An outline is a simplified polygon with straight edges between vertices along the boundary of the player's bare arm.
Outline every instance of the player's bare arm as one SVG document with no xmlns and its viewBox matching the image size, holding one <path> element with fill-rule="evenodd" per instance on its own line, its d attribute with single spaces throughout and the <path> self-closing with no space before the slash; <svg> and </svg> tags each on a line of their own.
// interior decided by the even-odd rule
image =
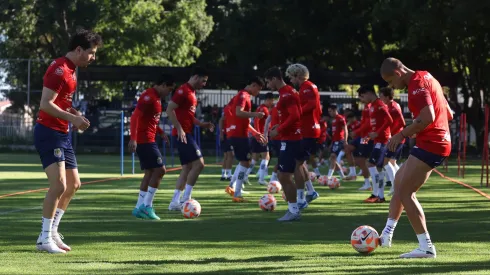
<svg viewBox="0 0 490 275">
<path fill-rule="evenodd" d="M 393 136 L 390 140 L 388 147 L 390 150 L 394 151 L 398 145 L 404 138 L 413 136 L 420 132 L 430 125 L 434 121 L 435 117 L 435 113 L 433 105 L 428 105 L 423 108 L 420 112 L 419 116 L 415 119 L 414 119 L 413 123 L 405 128 L 399 133 Z"/>
<path fill-rule="evenodd" d="M 58 107 L 54 102 L 58 94 L 52 90 L 46 87 L 43 87 L 41 100 L 40 105 L 40 109 L 52 116 L 58 118 L 71 122 L 75 127 L 83 131 L 87 129 L 90 125 L 90 122 L 85 117 L 71 113 L 71 108 L 69 111 L 65 111 Z"/>
<path fill-rule="evenodd" d="M 214 131 L 214 127 L 215 127 L 213 123 L 209 122 L 202 122 L 196 118 L 194 118 L 193 123 L 198 126 L 202 128 L 207 129 L 212 132 Z"/>
<path fill-rule="evenodd" d="M 244 108 L 240 106 L 237 106 L 236 109 L 236 116 L 242 118 L 263 118 L 265 115 L 265 113 L 261 112 L 247 112 L 243 110 Z"/>
<path fill-rule="evenodd" d="M 348 128 L 347 124 L 344 124 L 344 134 L 345 132 L 344 137 L 344 141 L 347 146 L 348 143 L 348 137 L 347 132 L 348 134 Z"/>
<path fill-rule="evenodd" d="M 179 122 L 175 113 L 175 109 L 179 107 L 175 102 L 171 101 L 170 101 L 167 107 L 166 112 L 166 113 L 173 125 L 177 131 L 177 138 L 184 143 L 187 143 L 186 139 L 186 135 L 180 123 Z"/>
</svg>

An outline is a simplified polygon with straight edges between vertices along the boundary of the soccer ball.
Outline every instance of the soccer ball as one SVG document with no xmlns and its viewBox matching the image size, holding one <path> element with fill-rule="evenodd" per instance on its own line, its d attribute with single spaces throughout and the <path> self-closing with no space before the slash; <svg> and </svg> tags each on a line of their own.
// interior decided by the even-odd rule
<svg viewBox="0 0 490 275">
<path fill-rule="evenodd" d="M 329 179 L 327 184 L 330 189 L 335 189 L 339 187 L 340 187 L 340 181 L 335 177 L 333 177 Z"/>
<path fill-rule="evenodd" d="M 184 217 L 185 218 L 190 219 L 198 218 L 201 212 L 201 206 L 198 201 L 194 200 L 195 199 L 190 199 L 183 203 L 181 210 L 182 213 Z"/>
<path fill-rule="evenodd" d="M 318 178 L 318 183 L 323 186 L 329 185 L 328 184 L 329 181 L 328 176 L 324 175 L 323 175 Z"/>
<path fill-rule="evenodd" d="M 277 203 L 277 202 L 275 198 L 272 194 L 266 194 L 259 199 L 259 206 L 262 210 L 267 211 L 274 211 L 276 207 Z"/>
<path fill-rule="evenodd" d="M 282 189 L 282 188 L 281 184 L 277 181 L 272 181 L 268 184 L 267 191 L 272 194 L 277 193 L 279 193 Z"/>
<path fill-rule="evenodd" d="M 309 172 L 309 177 L 310 181 L 314 182 L 317 178 L 316 175 L 317 174 L 313 172 Z"/>
<path fill-rule="evenodd" d="M 370 226 L 364 225 L 365 226 L 360 226 L 354 230 L 351 236 L 351 245 L 357 252 L 362 253 L 368 254 L 372 252 L 376 249 L 379 244 L 379 237 L 378 233 L 375 229 Z"/>
</svg>

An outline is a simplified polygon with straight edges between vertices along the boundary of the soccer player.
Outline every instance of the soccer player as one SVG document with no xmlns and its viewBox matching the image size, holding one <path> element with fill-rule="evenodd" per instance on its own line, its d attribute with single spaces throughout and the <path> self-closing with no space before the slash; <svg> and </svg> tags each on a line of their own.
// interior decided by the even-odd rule
<svg viewBox="0 0 490 275">
<path fill-rule="evenodd" d="M 233 151 L 229 141 L 226 135 L 226 130 L 228 123 L 228 119 L 230 111 L 227 104 L 223 109 L 221 117 L 219 121 L 220 133 L 220 137 L 221 147 L 223 151 L 224 155 L 222 167 L 223 167 L 222 172 L 221 181 L 227 181 L 231 180 L 231 174 L 233 159 Z"/>
<path fill-rule="evenodd" d="M 268 174 L 268 164 L 270 160 L 270 156 L 267 144 L 261 144 L 254 138 L 251 139 L 252 159 L 252 167 L 254 162 L 258 161 L 259 155 L 262 159 L 259 171 L 259 178 L 258 183 L 261 185 L 266 185 L 265 178 Z M 269 116 L 269 109 L 272 108 L 274 102 L 273 93 L 266 93 L 264 103 L 259 106 L 255 112 L 264 113 L 264 117 L 254 119 L 254 128 L 265 137 L 266 133 L 264 132 L 267 119 Z"/>
<path fill-rule="evenodd" d="M 257 96 L 265 85 L 262 79 L 258 77 L 255 77 L 250 80 L 245 88 L 239 91 L 239 93 L 229 102 L 231 113 L 229 124 L 227 130 L 227 135 L 234 151 L 235 157 L 239 162 L 235 170 L 236 178 L 236 184 L 234 189 L 233 198 L 233 202 L 243 202 L 245 201 L 242 195 L 242 188 L 247 172 L 250 167 L 251 154 L 250 145 L 248 137 L 250 131 L 259 144 L 265 144 L 266 142 L 264 135 L 259 132 L 250 125 L 250 118 L 263 118 L 265 114 L 262 112 L 251 112 L 251 103 L 250 96 Z M 225 191 L 231 195 L 230 186 Z M 234 183 L 232 178 L 232 182 L 230 185 Z"/>
<path fill-rule="evenodd" d="M 337 106 L 333 104 L 328 107 L 328 111 L 329 115 L 332 119 L 332 141 L 330 153 L 330 168 L 327 175 L 329 179 L 333 176 L 334 170 L 336 166 L 339 168 L 339 173 L 342 179 L 345 177 L 340 165 L 337 161 L 337 157 L 344 147 L 344 144 L 347 144 L 347 135 L 348 131 L 346 122 L 344 117 L 338 113 Z"/>
<path fill-rule="evenodd" d="M 379 94 L 380 98 L 388 107 L 389 112 L 393 120 L 393 122 L 390 126 L 391 135 L 395 135 L 402 131 L 406 124 L 403 116 L 401 108 L 399 104 L 393 100 L 394 94 L 394 90 L 390 87 L 385 87 L 379 90 Z M 388 180 L 391 182 L 391 186 L 389 195 L 391 196 L 394 192 L 394 181 L 395 175 L 399 168 L 396 162 L 401 156 L 404 144 L 406 139 L 403 139 L 397 147 L 395 151 L 385 150 L 384 166 L 387 176 Z"/>
<path fill-rule="evenodd" d="M 381 66 L 380 71 L 382 77 L 391 88 L 400 89 L 408 88 L 408 106 L 414 118 L 413 123 L 392 137 L 388 145 L 388 150 L 395 151 L 402 140 L 416 134 L 416 146 L 412 148 L 408 158 L 395 176 L 395 192 L 390 203 L 390 209 L 386 225 L 380 236 L 381 247 L 390 247 L 394 231 L 398 221 L 404 209 L 409 220 L 417 236 L 419 243 L 419 247 L 412 251 L 401 255 L 400 258 L 436 258 L 436 250 L 429 235 L 423 210 L 416 197 L 416 193 L 426 181 L 434 168 L 438 166 L 449 156 L 451 149 L 451 142 L 448 121 L 452 119 L 452 112 L 443 94 L 442 88 L 438 81 L 427 71 L 415 71 L 408 69 L 400 60 L 393 58 L 386 58 Z"/>
<path fill-rule="evenodd" d="M 346 158 L 349 165 L 349 174 L 343 180 L 356 180 L 357 176 L 355 169 L 356 163 L 354 159 L 353 153 L 355 153 L 358 146 L 359 146 L 359 142 L 360 138 L 353 138 L 344 148 Z M 351 133 L 358 129 L 361 125 L 361 122 L 357 118 L 353 112 L 348 112 L 346 116 L 348 128 L 348 132 Z"/>
<path fill-rule="evenodd" d="M 201 151 L 192 134 L 194 125 L 213 131 L 215 126 L 210 122 L 202 122 L 195 118 L 195 114 L 197 102 L 195 91 L 204 87 L 208 79 L 208 72 L 203 68 L 199 67 L 195 67 L 188 82 L 180 86 L 174 93 L 171 100 L 168 105 L 166 112 L 173 125 L 172 137 L 176 143 L 182 168 L 181 172 L 176 184 L 176 188 L 171 202 L 169 206 L 169 211 L 181 211 L 181 203 L 190 199 L 192 191 L 200 174 L 204 167 L 204 160 Z M 180 194 L 185 189 L 182 199 L 180 199 Z"/>
<path fill-rule="evenodd" d="M 301 105 L 298 93 L 294 88 L 286 84 L 283 79 L 281 70 L 275 66 L 266 71 L 265 78 L 269 89 L 278 91 L 280 98 L 276 106 L 279 117 L 279 124 L 272 127 L 270 135 L 273 138 L 280 134 L 281 138 L 279 159 L 278 160 L 278 166 L 279 170 L 278 175 L 279 180 L 283 187 L 288 203 L 288 209 L 285 215 L 277 220 L 279 221 L 292 221 L 301 219 L 300 208 L 297 201 L 297 190 L 292 177 L 294 173 L 295 182 L 305 182 L 305 177 L 302 166 L 304 165 L 304 153 L 301 148 L 301 142 L 302 138 L 301 131 Z"/>
<path fill-rule="evenodd" d="M 315 166 L 312 165 L 313 168 L 317 178 L 319 178 L 321 174 L 319 170 L 320 163 L 322 162 L 324 151 L 326 147 L 326 141 L 329 136 L 327 132 L 327 123 L 325 117 L 321 117 L 320 122 L 320 131 L 321 133 L 320 137 L 317 142 L 318 153 L 318 157 L 319 163 L 315 163 Z"/>
<path fill-rule="evenodd" d="M 90 126 L 90 122 L 76 110 L 72 108 L 72 98 L 77 86 L 76 67 L 86 67 L 95 60 L 96 49 L 103 43 L 101 37 L 97 34 L 87 30 L 79 29 L 70 39 L 67 54 L 53 61 L 48 68 L 44 76 L 39 115 L 34 130 L 34 139 L 35 147 L 39 154 L 42 165 L 49 182 L 49 188 L 43 203 L 42 229 L 37 240 L 36 246 L 38 250 L 50 253 L 65 253 L 72 249 L 61 240 L 58 230 L 60 221 L 76 191 L 80 188 L 81 184 L 75 154 L 69 136 L 69 123 L 83 132 Z"/>
<path fill-rule="evenodd" d="M 136 206 L 132 211 L 132 215 L 138 218 L 157 220 L 161 219 L 156 214 L 153 205 L 153 199 L 160 185 L 161 180 L 166 171 L 162 156 L 155 140 L 156 134 L 160 135 L 167 143 L 168 141 L 167 137 L 162 129 L 158 126 L 162 110 L 161 99 L 169 95 L 175 87 L 175 83 L 172 76 L 163 74 L 155 83 L 152 88 L 147 89 L 143 92 L 138 100 L 137 105 L 131 117 L 130 124 L 130 132 L 131 138 L 128 146 L 131 153 L 136 152 L 140 161 L 141 170 L 144 170 L 144 176 L 140 185 L 140 190 Z"/>
<path fill-rule="evenodd" d="M 317 165 L 314 159 L 317 151 L 317 142 L 320 137 L 320 120 L 321 112 L 320 97 L 317 86 L 307 79 L 309 79 L 309 72 L 306 66 L 299 64 L 291 64 L 286 71 L 286 75 L 290 80 L 292 84 L 299 88 L 299 95 L 301 106 L 301 129 L 302 139 L 301 143 L 304 154 L 304 160 L 307 161 L 301 168 L 306 181 L 305 183 L 296 181 L 298 197 L 298 204 L 301 209 L 307 207 L 310 202 L 318 198 L 319 194 L 316 192 L 310 179 L 308 170 L 307 163 L 311 163 L 313 167 Z M 307 194 L 304 196 L 305 185 L 307 189 Z"/>
<path fill-rule="evenodd" d="M 388 107 L 379 99 L 375 91 L 369 90 L 360 90 L 358 92 L 360 100 L 366 103 L 370 103 L 369 115 L 371 128 L 368 136 L 374 143 L 374 147 L 370 155 L 368 162 L 368 167 L 373 183 L 373 191 L 371 196 L 363 201 L 369 203 L 380 203 L 385 202 L 384 193 L 384 171 L 377 171 L 383 169 L 384 151 L 387 143 L 391 136 L 390 133 L 390 126 L 393 121 L 388 111 Z"/>
<path fill-rule="evenodd" d="M 274 137 L 270 137 L 270 131 L 274 125 L 279 125 L 279 115 L 277 109 L 277 103 L 276 106 L 272 107 L 271 112 L 270 110 L 270 115 L 266 121 L 264 129 L 264 133 L 268 135 L 269 137 L 268 139 L 270 146 L 274 152 L 276 158 L 278 158 L 280 153 L 280 142 L 281 138 L 279 134 Z M 270 181 L 278 181 L 277 172 L 278 174 L 278 164 L 277 162 L 275 166 L 274 166 Z"/>
</svg>

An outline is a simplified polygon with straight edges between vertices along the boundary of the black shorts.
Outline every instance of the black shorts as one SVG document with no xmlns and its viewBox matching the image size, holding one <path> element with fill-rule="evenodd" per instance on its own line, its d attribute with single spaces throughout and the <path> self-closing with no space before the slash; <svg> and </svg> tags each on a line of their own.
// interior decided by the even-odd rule
<svg viewBox="0 0 490 275">
<path fill-rule="evenodd" d="M 360 150 L 361 148 L 361 138 L 359 137 L 357 137 L 353 139 L 349 142 L 349 145 L 351 145 L 355 147 L 355 150 L 353 152 L 353 156 L 356 157 L 360 157 L 362 155 Z"/>
<path fill-rule="evenodd" d="M 238 161 L 250 161 L 251 157 L 249 139 L 247 138 L 230 137 L 229 140 L 233 149 L 235 157 Z"/>
<path fill-rule="evenodd" d="M 267 145 L 263 145 L 259 143 L 256 139 L 252 137 L 250 143 L 251 141 L 251 152 L 254 153 L 261 153 L 268 152 L 269 150 Z"/>
<path fill-rule="evenodd" d="M 303 150 L 301 144 L 301 140 L 293 141 L 280 141 L 280 152 L 279 156 L 278 165 L 279 171 L 286 173 L 294 173 L 296 165 L 296 161 L 304 161 L 304 155 Z"/>
<path fill-rule="evenodd" d="M 182 143 L 182 142 L 178 140 L 177 136 L 173 136 L 174 141 L 177 147 L 181 164 L 181 165 L 185 165 L 201 158 L 202 158 L 202 154 L 199 147 L 195 141 L 194 137 L 190 134 L 186 134 L 186 139 L 187 143 Z"/>
<path fill-rule="evenodd" d="M 359 146 L 357 155 L 358 157 L 369 158 L 374 147 L 374 141 L 372 140 L 370 140 L 366 143 L 362 143 L 362 138 Z"/>
<path fill-rule="evenodd" d="M 315 156 L 318 150 L 318 142 L 317 144 L 318 139 L 314 138 L 305 138 L 301 140 L 301 143 L 304 155 L 304 160 L 308 161 L 312 155 Z"/>
<path fill-rule="evenodd" d="M 418 159 L 422 161 L 428 165 L 432 168 L 435 168 L 442 164 L 443 162 L 447 157 L 438 155 L 427 151 L 417 147 L 418 146 L 414 146 L 410 151 L 410 155 L 412 155 Z"/>
<path fill-rule="evenodd" d="M 344 141 L 334 141 L 331 148 L 331 154 L 334 154 L 338 156 L 340 152 L 344 149 Z"/>
<path fill-rule="evenodd" d="M 385 154 L 385 150 L 386 144 L 378 143 L 376 143 L 370 155 L 369 162 L 379 168 L 383 168 Z"/>
<path fill-rule="evenodd" d="M 227 152 L 233 151 L 233 150 L 229 141 L 225 133 L 223 141 L 221 141 L 221 145 L 222 151 L 226 153 Z"/>
<path fill-rule="evenodd" d="M 278 140 L 270 140 L 269 143 L 270 148 L 271 146 L 271 151 L 277 156 L 275 157 L 279 157 L 280 153 L 280 142 L 282 141 Z"/>
<path fill-rule="evenodd" d="M 404 145 L 404 143 L 400 144 L 399 144 L 396 149 L 395 152 L 389 151 L 386 147 L 385 153 L 385 157 L 390 159 L 399 160 L 401 157 Z"/>
<path fill-rule="evenodd" d="M 43 169 L 54 163 L 65 162 L 65 169 L 73 169 L 77 168 L 77 163 L 74 151 L 68 133 L 63 133 L 52 129 L 41 124 L 37 123 L 34 128 L 34 141 L 35 147 L 40 157 Z"/>
<path fill-rule="evenodd" d="M 163 159 L 156 142 L 154 142 L 150 143 L 138 144 L 137 147 L 136 152 L 138 156 L 140 162 L 140 166 L 141 170 L 145 170 L 149 169 L 162 167 L 164 166 Z"/>
</svg>

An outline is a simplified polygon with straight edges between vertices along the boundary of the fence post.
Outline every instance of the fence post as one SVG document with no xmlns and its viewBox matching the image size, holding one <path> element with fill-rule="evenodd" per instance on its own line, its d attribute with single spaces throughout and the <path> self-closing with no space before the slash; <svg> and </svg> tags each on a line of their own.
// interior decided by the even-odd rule
<svg viewBox="0 0 490 275">
<path fill-rule="evenodd" d="M 122 177 L 124 173 L 124 112 L 125 111 L 121 110 L 121 126 L 120 137 L 121 141 L 120 150 L 120 168 L 121 170 L 120 173 Z"/>
<path fill-rule="evenodd" d="M 28 59 L 28 72 L 27 89 L 27 105 L 28 109 L 30 105 L 30 88 L 31 84 L 30 86 L 31 70 L 31 59 Z"/>
</svg>

